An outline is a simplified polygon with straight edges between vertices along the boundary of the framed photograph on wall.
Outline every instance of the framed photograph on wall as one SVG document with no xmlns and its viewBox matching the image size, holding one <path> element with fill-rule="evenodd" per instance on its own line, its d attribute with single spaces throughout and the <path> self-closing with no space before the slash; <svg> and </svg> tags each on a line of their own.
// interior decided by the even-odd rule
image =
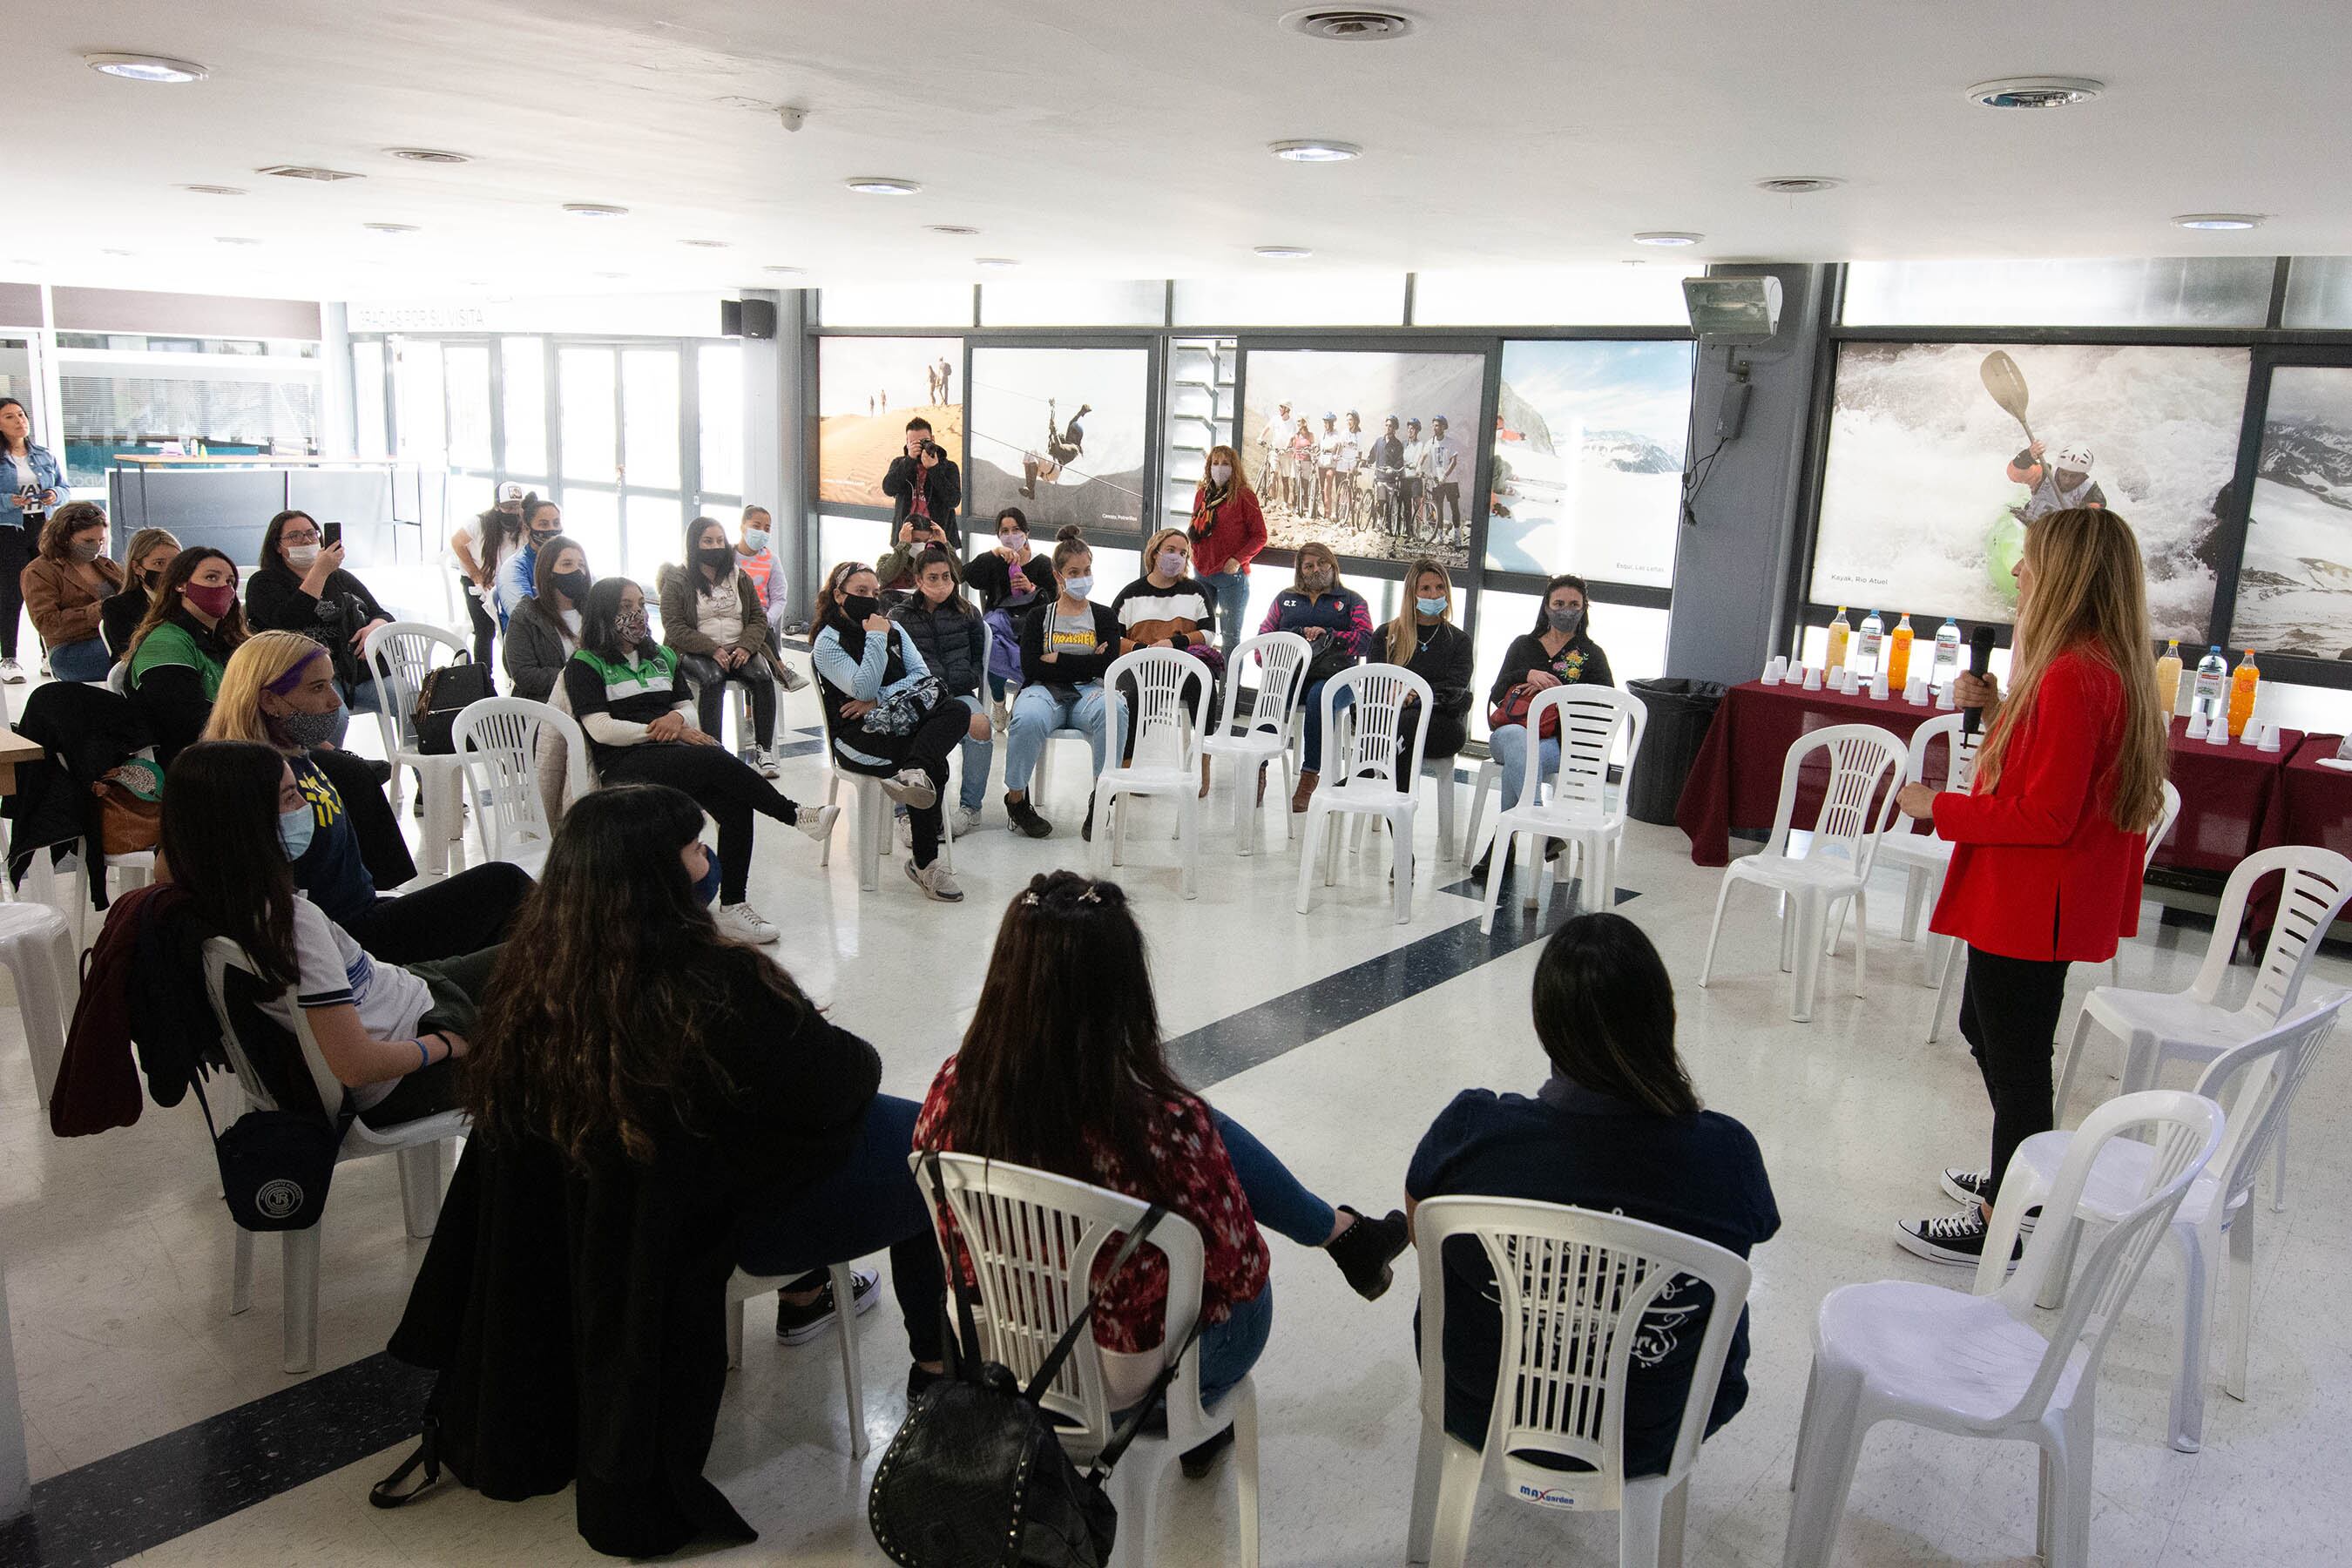
<svg viewBox="0 0 2352 1568">
<path fill-rule="evenodd" d="M 1486 356 L 1473 353 L 1255 349 L 1244 344 L 1243 352 L 1242 463 L 1259 492 L 1272 548 L 1293 550 L 1309 542 L 1322 542 L 1342 557 L 1405 562 L 1427 554 L 1457 568 L 1467 567 L 1479 499 L 1475 486 Z"/>
<path fill-rule="evenodd" d="M 2015 615 L 2014 567 L 2032 521 L 2065 505 L 2104 504 L 2131 522 L 2147 565 L 2149 609 L 2155 636 L 2202 641 L 2210 619 L 2228 489 L 2234 476 L 2252 360 L 2249 349 L 2204 346 L 1903 343 L 1847 342 L 1840 346 L 1810 594 L 1815 603 L 1983 621 L 2010 622 Z"/>
<path fill-rule="evenodd" d="M 2352 365 L 2279 365 L 2271 374 L 2263 427 L 2231 627 L 2232 644 L 2326 660 L 2352 659 Z"/>
<path fill-rule="evenodd" d="M 961 462 L 965 446 L 963 405 L 957 384 L 961 375 L 963 340 L 958 337 L 889 338 L 828 336 L 818 339 L 818 495 L 823 504 L 890 508 L 880 484 L 892 458 L 904 455 L 907 422 L 919 415 L 931 422 L 934 439 Z"/>
<path fill-rule="evenodd" d="M 1546 574 L 1571 573 L 1592 579 L 1657 587 L 1671 586 L 1690 416 L 1694 345 L 1689 342 L 1529 340 L 1504 342 L 1485 563 L 1490 570 Z"/>
<path fill-rule="evenodd" d="M 1146 461 L 1150 437 L 1150 353 L 1144 348 L 975 347 L 971 356 L 971 458 L 965 472 L 966 513 L 983 534 L 996 511 L 1007 505 L 1021 508 L 1040 547 L 1049 546 L 1056 529 L 1073 523 L 1095 533 L 1140 533 L 1146 512 Z"/>
</svg>

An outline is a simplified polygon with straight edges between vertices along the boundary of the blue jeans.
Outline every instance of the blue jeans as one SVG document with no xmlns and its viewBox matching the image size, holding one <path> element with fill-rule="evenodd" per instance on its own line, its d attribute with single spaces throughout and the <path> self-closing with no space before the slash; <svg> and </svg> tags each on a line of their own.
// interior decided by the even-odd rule
<svg viewBox="0 0 2352 1568">
<path fill-rule="evenodd" d="M 1302 769 L 1306 772 L 1320 772 L 1322 740 L 1322 700 L 1327 682 L 1318 681 L 1307 687 L 1301 699 L 1305 710 Z M 1335 716 L 1352 705 L 1354 691 L 1352 686 L 1344 691 L 1335 704 Z"/>
<path fill-rule="evenodd" d="M 101 637 L 93 637 L 89 638 L 51 647 L 47 651 L 53 678 L 62 681 L 104 681 L 112 664 L 112 658 Z"/>
<path fill-rule="evenodd" d="M 1021 688 L 1013 704 L 1004 772 L 1006 790 L 1025 793 L 1051 731 L 1060 728 L 1076 728 L 1086 732 L 1091 747 L 1094 774 L 1099 775 L 1104 766 L 1106 745 L 1106 700 L 1100 682 L 1088 682 L 1071 699 L 1064 699 L 1051 687 L 1031 683 Z"/>
<path fill-rule="evenodd" d="M 1219 572 L 1202 574 L 1199 579 L 1213 594 L 1220 644 L 1229 658 L 1244 634 L 1244 625 L 1248 601 L 1248 580 L 1245 573 L 1226 574 Z"/>
<path fill-rule="evenodd" d="M 1195 1346 L 1202 1405 L 1212 1407 L 1250 1373 L 1268 1344 L 1273 1320 L 1271 1279 L 1255 1298 L 1234 1303 L 1231 1316 L 1223 1322 L 1204 1327 Z"/>
<path fill-rule="evenodd" d="M 1256 1221 L 1298 1245 L 1320 1249 L 1329 1238 L 1337 1217 L 1332 1206 L 1302 1185 L 1283 1163 L 1241 1125 L 1222 1112 L 1212 1110 L 1212 1118 Z"/>
<path fill-rule="evenodd" d="M 960 787 L 960 805 L 977 813 L 985 800 L 989 773 L 994 749 L 993 740 L 972 740 L 968 738 L 961 742 L 961 782 Z M 961 700 L 971 714 L 980 715 L 983 710 L 980 698 L 976 694 L 961 696 Z"/>
<path fill-rule="evenodd" d="M 1518 804 L 1527 781 L 1528 732 L 1524 725 L 1515 724 L 1493 730 L 1489 741 L 1490 752 L 1501 766 L 1502 809 L 1509 809 Z M 1538 744 L 1538 783 L 1556 770 L 1559 752 L 1558 738 L 1543 739 Z"/>
</svg>

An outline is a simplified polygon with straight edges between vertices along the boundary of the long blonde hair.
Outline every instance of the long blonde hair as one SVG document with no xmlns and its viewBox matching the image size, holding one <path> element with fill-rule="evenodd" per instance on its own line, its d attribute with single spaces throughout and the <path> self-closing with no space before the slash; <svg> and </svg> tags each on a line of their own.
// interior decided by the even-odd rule
<svg viewBox="0 0 2352 1568">
<path fill-rule="evenodd" d="M 2122 518 L 2105 509 L 2080 508 L 2052 512 L 2028 531 L 2023 555 L 2033 574 L 2032 591 L 2021 610 L 2012 668 L 2012 683 L 1976 762 L 1976 777 L 1987 791 L 1997 784 L 2012 736 L 2031 721 L 2047 668 L 2062 653 L 2075 651 L 2105 666 L 2116 674 L 2124 698 L 2118 748 L 2102 777 L 2112 789 L 2110 812 L 2116 826 L 2126 832 L 2145 832 L 2158 816 L 2168 756 L 2168 721 L 2155 686 L 2143 559 L 2131 529 Z M 2081 737 L 2057 737 L 2057 744 L 2081 744 Z"/>
<path fill-rule="evenodd" d="M 1206 455 L 1200 484 L 1205 497 L 1218 494 L 1218 489 L 1211 471 L 1221 458 L 1230 467 L 1231 476 L 1225 496 L 1254 493 L 1245 475 L 1238 452 L 1232 446 L 1219 445 L 1211 448 Z"/>
<path fill-rule="evenodd" d="M 282 751 L 292 751 L 280 737 L 273 735 L 258 700 L 260 692 L 301 669 L 313 658 L 330 657 L 325 647 L 303 634 L 280 629 L 256 633 L 236 648 L 226 666 L 203 738 L 206 741 L 240 741 L 264 743 Z"/>
<path fill-rule="evenodd" d="M 1440 620 L 1450 620 L 1454 587 L 1448 569 L 1439 561 L 1425 556 L 1412 562 L 1405 576 L 1403 601 L 1398 616 L 1385 626 L 1387 662 L 1400 666 L 1408 666 L 1418 651 L 1420 637 L 1416 604 L 1419 582 L 1424 575 L 1436 574 L 1444 584 L 1447 606 Z"/>
</svg>

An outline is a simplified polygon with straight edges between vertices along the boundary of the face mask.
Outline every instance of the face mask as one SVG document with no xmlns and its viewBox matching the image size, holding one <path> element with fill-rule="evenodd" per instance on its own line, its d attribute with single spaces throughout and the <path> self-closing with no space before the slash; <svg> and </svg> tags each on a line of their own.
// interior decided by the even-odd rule
<svg viewBox="0 0 2352 1568">
<path fill-rule="evenodd" d="M 1219 487 L 1228 483 L 1232 477 L 1233 470 L 1230 465 L 1219 464 L 1212 466 L 1209 471 L 1212 482 Z"/>
<path fill-rule="evenodd" d="M 85 563 L 94 561 L 100 554 L 101 545 L 95 542 L 73 542 L 70 545 L 71 553 L 75 561 Z"/>
<path fill-rule="evenodd" d="M 1013 552 L 1018 555 L 1025 552 L 1028 545 L 1027 536 L 1019 532 L 1011 532 L 999 535 L 1000 545 Z"/>
<path fill-rule="evenodd" d="M 551 574 L 551 584 L 568 600 L 576 605 L 586 596 L 591 585 L 590 574 L 583 570 Z"/>
<path fill-rule="evenodd" d="M 743 534 L 743 544 L 755 555 L 768 548 L 770 536 L 767 531 L 757 529 L 746 529 Z"/>
<path fill-rule="evenodd" d="M 299 807 L 279 813 L 279 835 L 282 847 L 289 862 L 299 860 L 311 845 L 315 826 L 314 812 L 307 800 Z"/>
<path fill-rule="evenodd" d="M 735 552 L 730 546 L 704 547 L 697 552 L 698 558 L 704 566 L 715 573 L 730 571 L 735 559 Z"/>
<path fill-rule="evenodd" d="M 319 553 L 319 547 L 315 545 L 294 545 L 286 547 L 285 555 L 289 565 L 295 570 L 305 572 L 314 563 Z"/>
<path fill-rule="evenodd" d="M 1091 575 L 1076 575 L 1064 578 L 1064 590 L 1067 596 L 1073 599 L 1084 600 L 1090 593 L 1096 582 Z"/>
<path fill-rule="evenodd" d="M 1416 598 L 1415 604 L 1418 614 L 1430 616 L 1441 616 L 1445 611 L 1449 603 L 1444 597 L 1430 598 Z"/>
<path fill-rule="evenodd" d="M 339 701 L 336 707 L 321 713 L 297 712 L 270 716 L 270 727 L 290 745 L 305 751 L 338 742 L 348 724 L 345 712 Z"/>
<path fill-rule="evenodd" d="M 623 614 L 615 617 L 615 628 L 625 647 L 632 647 L 646 641 L 649 635 L 649 622 L 646 614 L 642 609 L 633 614 Z"/>
<path fill-rule="evenodd" d="M 721 874 L 717 857 L 706 851 L 706 871 L 694 887 L 698 902 L 708 907 L 717 900 L 721 889 Z"/>
<path fill-rule="evenodd" d="M 230 584 L 192 585 L 184 590 L 185 601 L 194 608 L 216 620 L 226 614 L 236 604 L 236 588 Z"/>
<path fill-rule="evenodd" d="M 150 570 L 140 574 L 142 584 L 152 593 L 162 574 L 161 570 Z"/>
<path fill-rule="evenodd" d="M 1185 574 L 1189 563 L 1186 554 L 1171 550 L 1159 552 L 1157 559 L 1159 569 L 1162 575 L 1173 578 L 1181 578 Z"/>
<path fill-rule="evenodd" d="M 542 530 L 534 529 L 530 531 L 529 536 L 530 544 L 535 548 L 558 536 L 562 531 L 558 528 Z"/>
<path fill-rule="evenodd" d="M 1547 623 L 1552 631 L 1563 635 L 1572 637 L 1577 633 L 1583 620 L 1583 611 L 1554 608 L 1547 608 Z"/>
<path fill-rule="evenodd" d="M 843 615 L 852 622 L 860 624 L 880 612 L 880 602 L 877 597 L 870 595 L 846 595 L 840 602 Z"/>
<path fill-rule="evenodd" d="M 1317 570 L 1302 574 L 1302 584 L 1311 593 L 1320 593 L 1329 590 L 1333 584 L 1334 574 L 1328 570 Z"/>
</svg>

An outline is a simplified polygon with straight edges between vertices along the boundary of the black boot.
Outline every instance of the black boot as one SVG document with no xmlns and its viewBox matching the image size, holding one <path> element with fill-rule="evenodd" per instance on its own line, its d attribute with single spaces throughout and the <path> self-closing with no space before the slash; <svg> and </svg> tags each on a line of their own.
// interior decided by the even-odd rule
<svg viewBox="0 0 2352 1568">
<path fill-rule="evenodd" d="M 1391 1262 L 1411 1242 L 1403 1213 L 1398 1209 L 1379 1219 L 1370 1219 L 1345 1205 L 1340 1211 L 1356 1216 L 1353 1224 L 1325 1247 L 1353 1289 L 1367 1300 L 1377 1300 L 1389 1289 L 1392 1279 Z"/>
</svg>

